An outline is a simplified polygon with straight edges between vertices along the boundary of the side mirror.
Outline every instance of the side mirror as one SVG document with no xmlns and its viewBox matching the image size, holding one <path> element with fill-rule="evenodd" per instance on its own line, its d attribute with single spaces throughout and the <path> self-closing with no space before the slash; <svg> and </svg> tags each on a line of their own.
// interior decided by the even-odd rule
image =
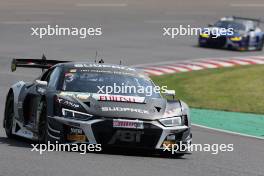
<svg viewBox="0 0 264 176">
<path fill-rule="evenodd" d="M 166 90 L 164 93 L 165 96 L 167 97 L 172 96 L 174 100 L 176 95 L 176 94 L 175 90 Z"/>
<path fill-rule="evenodd" d="M 36 92 L 42 95 L 44 95 L 46 93 L 46 89 L 48 84 L 47 81 L 36 80 L 35 83 L 36 81 Z"/>
</svg>

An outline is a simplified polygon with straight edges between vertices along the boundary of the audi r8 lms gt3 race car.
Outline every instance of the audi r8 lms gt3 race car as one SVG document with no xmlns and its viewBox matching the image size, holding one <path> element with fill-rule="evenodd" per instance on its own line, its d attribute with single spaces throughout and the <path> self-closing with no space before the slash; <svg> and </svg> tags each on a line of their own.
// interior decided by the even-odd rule
<svg viewBox="0 0 264 176">
<path fill-rule="evenodd" d="M 115 86 L 141 86 L 154 88 L 154 84 L 149 77 L 141 71 L 134 68 L 125 66 L 99 63 L 77 62 L 66 62 L 54 60 L 38 59 L 13 59 L 11 68 L 13 72 L 18 67 L 40 68 L 45 69 L 42 75 L 32 82 L 27 82 L 19 81 L 11 87 L 7 95 L 5 108 L 4 121 L 4 127 L 8 137 L 20 136 L 29 139 L 44 143 L 48 141 L 52 143 L 76 143 L 99 144 L 103 147 L 129 147 L 143 149 L 159 149 L 157 151 L 164 149 L 164 145 L 181 143 L 190 144 L 192 139 L 190 118 L 188 106 L 182 101 L 171 97 L 165 98 L 158 92 L 154 92 L 150 95 L 135 92 L 131 93 L 105 93 L 102 89 L 111 86 L 115 83 Z M 167 90 L 167 96 L 171 96 L 173 92 Z M 182 155 L 189 152 L 182 152 L 177 155 Z"/>
<path fill-rule="evenodd" d="M 199 36 L 199 46 L 204 47 L 225 48 L 237 50 L 241 51 L 248 50 L 257 50 L 261 51 L 263 49 L 264 41 L 264 33 L 259 27 L 261 22 L 260 20 L 240 17 L 234 17 L 225 17 L 216 22 L 214 25 L 209 25 L 209 28 L 204 28 Z M 223 30 L 226 29 L 226 31 Z"/>
</svg>

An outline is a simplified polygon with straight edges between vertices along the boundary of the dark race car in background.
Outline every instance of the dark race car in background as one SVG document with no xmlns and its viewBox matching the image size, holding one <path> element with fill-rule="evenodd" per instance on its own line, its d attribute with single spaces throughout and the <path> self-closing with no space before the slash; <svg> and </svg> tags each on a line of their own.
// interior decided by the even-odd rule
<svg viewBox="0 0 264 176">
<path fill-rule="evenodd" d="M 260 51 L 263 49 L 264 41 L 264 32 L 260 29 L 260 25 L 261 21 L 257 19 L 253 19 L 240 17 L 224 17 L 218 21 L 214 24 L 209 26 L 210 29 L 218 29 L 222 28 L 227 29 L 233 29 L 233 31 L 232 35 L 225 35 L 227 34 L 221 35 L 216 37 L 213 33 L 208 34 L 204 29 L 199 36 L 199 38 L 198 42 L 200 47 L 224 48 L 242 51 L 249 50 L 256 50 Z"/>
<path fill-rule="evenodd" d="M 26 59 L 14 59 L 12 63 L 12 71 L 16 70 L 17 67 L 25 67 L 46 69 L 41 76 L 32 82 L 19 81 L 11 87 L 7 95 L 5 108 L 4 123 L 3 123 L 8 137 L 18 136 L 44 143 L 50 142 L 69 143 L 81 143 L 100 144 L 104 147 L 123 147 L 162 150 L 165 144 L 191 143 L 192 138 L 190 116 L 188 107 L 183 101 L 172 98 L 164 99 L 160 93 L 154 93 L 148 96 L 144 93 L 108 94 L 102 92 L 98 93 L 98 86 L 113 86 L 113 82 L 121 86 L 129 85 L 136 86 L 151 87 L 155 86 L 151 79 L 141 71 L 127 66 L 107 64 L 82 62 L 65 62 L 52 60 Z M 183 151 L 180 155 L 186 154 Z"/>
</svg>

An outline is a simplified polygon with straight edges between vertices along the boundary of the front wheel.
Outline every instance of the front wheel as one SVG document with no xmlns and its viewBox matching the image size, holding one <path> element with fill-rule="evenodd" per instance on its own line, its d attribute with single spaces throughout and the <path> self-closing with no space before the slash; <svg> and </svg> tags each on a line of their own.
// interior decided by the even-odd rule
<svg viewBox="0 0 264 176">
<path fill-rule="evenodd" d="M 7 97 L 5 110 L 4 117 L 4 126 L 6 134 L 8 138 L 14 138 L 14 135 L 12 133 L 13 124 L 14 114 L 14 97 L 13 93 L 9 93 Z"/>
<path fill-rule="evenodd" d="M 173 153 L 166 151 L 168 152 L 161 151 L 159 152 L 160 156 L 167 158 L 181 158 L 186 154 L 180 153 Z"/>
<path fill-rule="evenodd" d="M 46 143 L 47 141 L 47 105 L 45 101 L 41 101 L 38 106 L 37 111 L 37 115 L 39 120 L 38 127 L 38 135 L 39 143 Z"/>
<path fill-rule="evenodd" d="M 47 144 L 48 142 L 53 143 L 55 144 L 57 140 L 57 142 L 62 142 L 62 141 L 55 139 L 51 137 L 48 131 L 48 123 L 50 123 L 50 119 L 47 116 L 47 104 L 45 100 L 43 100 L 39 103 L 37 111 L 38 123 L 38 142 L 40 143 Z"/>
<path fill-rule="evenodd" d="M 264 38 L 263 38 L 260 43 L 257 49 L 258 51 L 262 51 L 263 50 L 264 42 Z"/>
</svg>

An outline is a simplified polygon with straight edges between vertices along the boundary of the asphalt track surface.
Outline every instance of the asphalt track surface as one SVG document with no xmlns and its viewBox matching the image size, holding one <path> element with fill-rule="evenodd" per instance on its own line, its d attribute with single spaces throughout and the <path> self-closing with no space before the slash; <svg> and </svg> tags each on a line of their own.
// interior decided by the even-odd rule
<svg viewBox="0 0 264 176">
<path fill-rule="evenodd" d="M 41 71 L 21 69 L 14 73 L 10 73 L 10 57 L 39 57 L 44 51 L 48 58 L 72 60 L 92 60 L 96 52 L 108 62 L 117 63 L 121 60 L 128 65 L 201 58 L 256 55 L 263 55 L 263 52 L 239 52 L 196 48 L 196 37 L 180 37 L 176 39 L 170 39 L 162 36 L 162 27 L 172 27 L 182 24 L 190 24 L 196 26 L 203 26 L 225 15 L 238 15 L 254 17 L 259 17 L 263 12 L 263 1 L 245 1 L 235 0 L 231 1 L 225 0 L 221 1 L 203 0 L 198 1 L 192 0 L 172 1 L 166 0 L 160 1 L 156 0 L 98 1 L 76 1 L 64 0 L 50 1 L 16 0 L 5 2 L 1 0 L 0 6 L 0 110 L 3 115 L 5 96 L 9 87 L 18 80 L 31 80 Z M 215 143 L 234 144 L 234 152 L 225 152 L 215 155 L 208 152 L 196 152 L 181 159 L 174 159 L 154 156 L 150 154 L 127 151 L 119 152 L 81 154 L 66 152 L 52 152 L 41 155 L 36 152 L 31 152 L 30 143 L 7 139 L 2 128 L 0 132 L 0 176 L 59 175 L 63 176 L 67 175 L 116 176 L 120 175 L 135 176 L 160 175 L 205 176 L 264 176 L 263 160 L 264 156 L 264 141 L 260 140 L 244 137 L 193 127 L 194 143 Z M 60 37 L 41 39 L 30 36 L 30 27 L 40 27 L 48 24 L 56 24 L 67 27 L 74 26 L 95 27 L 99 26 L 103 28 L 103 36 L 83 39 L 67 37 Z M 1 114 L 1 125 L 3 116 Z"/>
</svg>

